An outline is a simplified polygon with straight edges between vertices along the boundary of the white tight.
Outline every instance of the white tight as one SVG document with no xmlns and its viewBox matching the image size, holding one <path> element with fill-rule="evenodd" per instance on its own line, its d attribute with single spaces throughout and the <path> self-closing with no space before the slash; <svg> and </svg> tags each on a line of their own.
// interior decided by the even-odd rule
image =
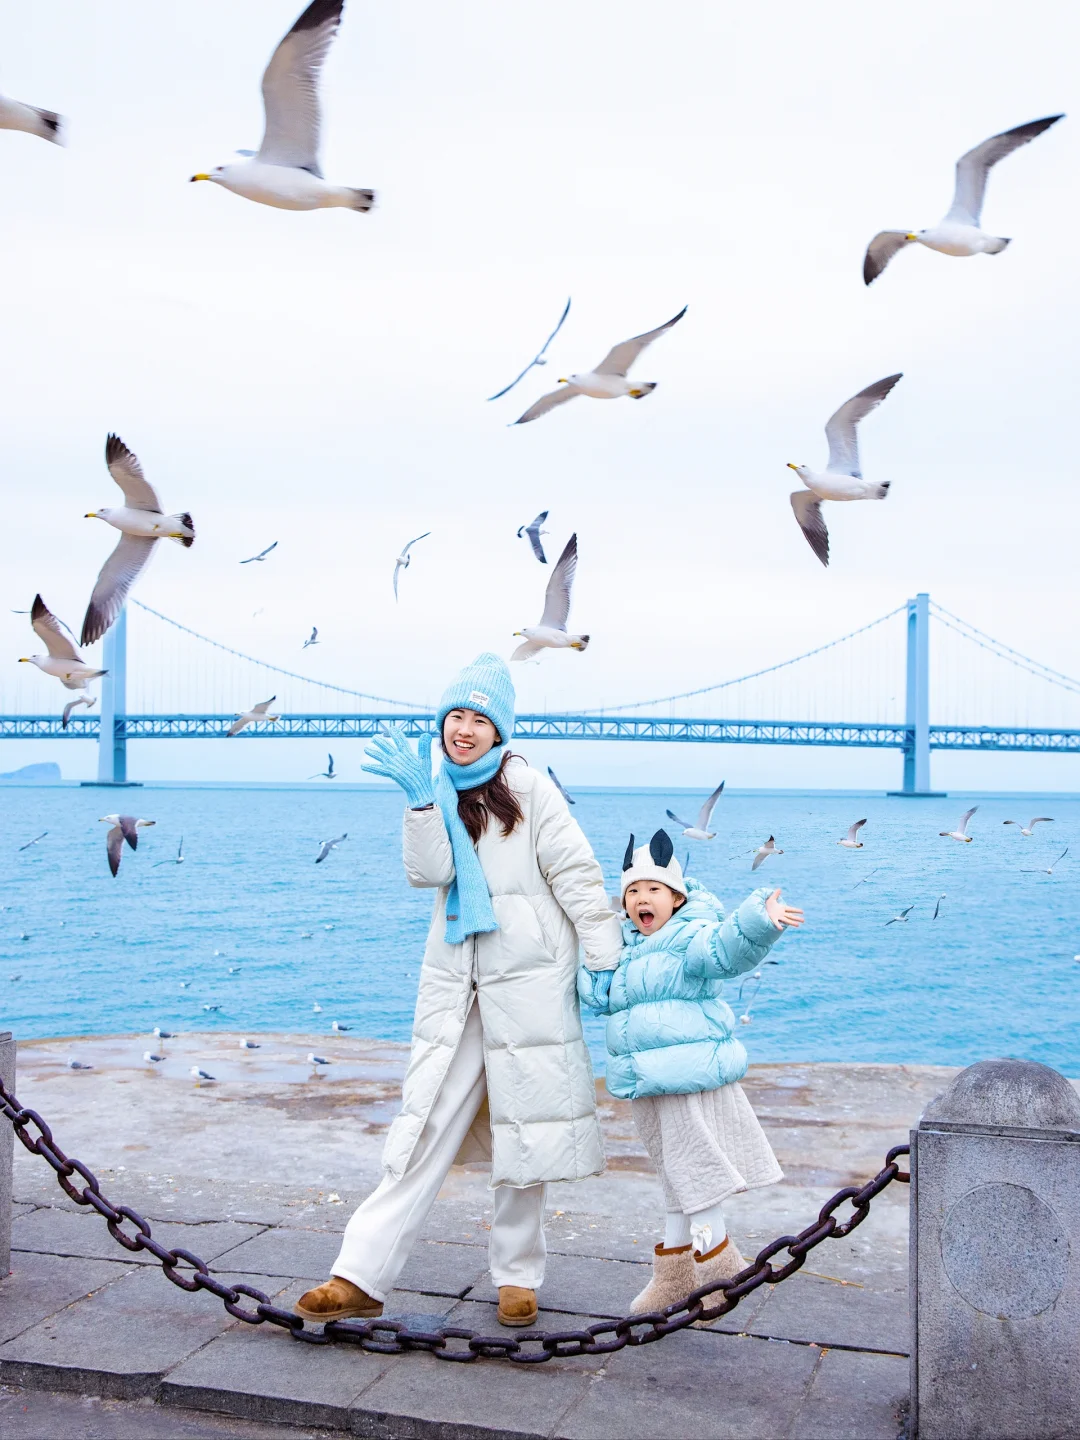
<svg viewBox="0 0 1080 1440">
<path fill-rule="evenodd" d="M 668 1211 L 666 1215 L 665 1234 L 663 1244 L 665 1248 L 674 1248 L 692 1244 L 696 1253 L 705 1253 L 721 1242 L 727 1234 L 722 1204 L 716 1204 L 703 1210 L 690 1215 L 677 1211 Z"/>
</svg>

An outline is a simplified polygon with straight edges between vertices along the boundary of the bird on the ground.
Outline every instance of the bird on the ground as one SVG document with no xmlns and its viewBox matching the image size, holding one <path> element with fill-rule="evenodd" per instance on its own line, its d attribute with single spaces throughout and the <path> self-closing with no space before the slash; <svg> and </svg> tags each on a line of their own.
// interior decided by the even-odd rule
<svg viewBox="0 0 1080 1440">
<path fill-rule="evenodd" d="M 30 841 L 18 847 L 18 851 L 21 852 L 26 850 L 37 844 L 47 836 L 49 832 L 45 831 Z"/>
<path fill-rule="evenodd" d="M 412 546 L 424 538 L 428 538 L 431 532 L 423 532 L 425 533 L 409 541 L 396 559 L 393 575 L 393 587 L 396 602 L 398 598 L 398 580 L 400 571 L 409 567 L 411 560 L 409 552 Z"/>
<path fill-rule="evenodd" d="M 318 639 L 318 630 L 316 626 L 313 626 L 311 634 L 307 640 L 302 644 L 302 650 L 321 643 Z"/>
<path fill-rule="evenodd" d="M 0 129 L 21 131 L 63 146 L 66 142 L 64 132 L 65 120 L 55 112 L 26 104 L 0 95 Z"/>
<path fill-rule="evenodd" d="M 108 864 L 114 879 L 118 872 L 123 844 L 125 840 L 133 851 L 137 848 L 139 827 L 152 827 L 157 821 L 117 814 L 110 814 L 99 818 L 99 822 L 109 823 L 112 827 L 107 833 L 106 839 Z"/>
<path fill-rule="evenodd" d="M 320 843 L 320 850 L 315 861 L 316 864 L 321 863 L 329 856 L 334 849 L 348 838 L 348 832 L 346 832 L 339 837 L 325 840 Z"/>
<path fill-rule="evenodd" d="M 248 724 L 262 722 L 275 722 L 280 720 L 280 716 L 268 714 L 267 711 L 276 698 L 275 694 L 267 700 L 259 702 L 244 712 L 238 712 L 235 720 L 226 733 L 226 739 L 234 736 L 242 731 Z"/>
<path fill-rule="evenodd" d="M 914 903 L 900 911 L 900 912 L 885 923 L 886 927 L 894 923 L 907 922 L 911 911 L 915 908 Z"/>
<path fill-rule="evenodd" d="M 197 1080 L 213 1081 L 216 1078 L 196 1065 L 192 1065 L 188 1073 Z"/>
<path fill-rule="evenodd" d="M 353 1027 L 341 1023 L 335 1020 L 331 1024 L 332 1030 L 342 1033 L 346 1033 Z"/>
<path fill-rule="evenodd" d="M 260 1048 L 260 1044 L 256 1042 L 253 1042 L 246 1038 L 241 1038 L 238 1043 L 240 1049 L 251 1050 Z"/>
<path fill-rule="evenodd" d="M 332 754 L 328 754 L 328 766 L 327 770 L 308 777 L 309 779 L 316 778 L 324 778 L 331 780 L 338 778 L 334 766 L 334 762 Z"/>
<path fill-rule="evenodd" d="M 525 642 L 512 653 L 511 661 L 527 660 L 546 648 L 569 648 L 582 652 L 588 647 L 590 635 L 568 633 L 566 627 L 570 609 L 571 591 L 577 567 L 577 536 L 575 532 L 567 542 L 546 586 L 544 611 L 538 625 L 514 632 L 515 637 L 522 637 Z"/>
<path fill-rule="evenodd" d="M 1018 826 L 1020 830 L 1021 835 L 1025 837 L 1030 837 L 1033 833 L 1034 826 L 1040 823 L 1053 823 L 1053 817 L 1034 817 L 1028 823 L 1026 827 L 1020 822 L 1012 820 L 1004 820 L 1003 825 L 1009 825 Z"/>
<path fill-rule="evenodd" d="M 159 1027 L 155 1026 L 152 1032 L 154 1037 L 162 1040 L 175 1038 L 175 1032 L 169 1032 Z"/>
<path fill-rule="evenodd" d="M 971 843 L 973 837 L 967 833 L 967 826 L 972 816 L 979 807 L 975 806 L 966 811 L 960 820 L 956 830 L 949 832 L 939 832 L 940 838 L 950 838 L 965 843 Z"/>
<path fill-rule="evenodd" d="M 683 827 L 682 833 L 685 838 L 705 841 L 715 839 L 716 833 L 709 830 L 711 815 L 718 800 L 722 793 L 726 782 L 722 781 L 718 787 L 709 795 L 700 808 L 696 821 L 692 823 L 682 819 L 669 809 L 665 812 L 668 818 Z"/>
<path fill-rule="evenodd" d="M 96 704 L 96 697 L 85 695 L 80 695 L 65 704 L 62 714 L 62 729 L 66 731 L 73 711 L 80 706 L 91 708 Z"/>
<path fill-rule="evenodd" d="M 75 1058 L 68 1058 L 66 1062 L 67 1068 L 74 1070 L 88 1070 L 94 1068 L 93 1065 L 79 1060 Z"/>
<path fill-rule="evenodd" d="M 804 465 L 786 462 L 802 481 L 806 489 L 790 493 L 790 501 L 797 521 L 815 556 L 827 567 L 829 562 L 829 536 L 821 511 L 821 501 L 853 501 L 886 498 L 891 482 L 869 483 L 863 479 L 858 452 L 857 424 L 881 403 L 903 375 L 898 372 L 871 384 L 843 403 L 828 420 L 825 429 L 829 450 L 825 471 L 817 472 Z"/>
<path fill-rule="evenodd" d="M 568 805 L 572 805 L 577 804 L 575 800 L 564 787 L 551 767 L 547 766 L 547 772 L 549 777 L 561 795 Z"/>
<path fill-rule="evenodd" d="M 513 423 L 522 424 L 529 422 L 579 395 L 600 399 L 613 399 L 626 396 L 639 400 L 656 389 L 656 382 L 634 382 L 628 379 L 629 370 L 642 351 L 657 338 L 675 325 L 685 314 L 688 307 L 684 308 L 669 321 L 653 330 L 616 344 L 593 370 L 561 378 L 558 383 L 564 388 L 543 395 Z"/>
<path fill-rule="evenodd" d="M 933 913 L 932 920 L 936 920 L 939 915 L 941 907 L 941 903 L 947 896 L 943 892 L 937 899 Z"/>
<path fill-rule="evenodd" d="M 144 1061 L 155 1063 L 160 1063 L 164 1061 L 166 1057 L 161 1054 L 157 1054 L 147 1049 L 143 1054 Z"/>
<path fill-rule="evenodd" d="M 547 563 L 540 537 L 551 532 L 541 528 L 548 517 L 549 511 L 545 510 L 537 515 L 531 523 L 519 527 L 516 538 L 520 538 L 524 535 L 528 537 L 534 554 L 541 563 Z"/>
<path fill-rule="evenodd" d="M 221 1008 L 221 1004 L 211 1004 L 207 1003 L 202 1005 L 203 1011 L 210 1013 L 219 1012 Z"/>
<path fill-rule="evenodd" d="M 268 554 L 272 552 L 277 546 L 279 542 L 275 541 L 265 549 L 257 554 L 240 561 L 239 563 L 243 564 L 263 562 Z"/>
<path fill-rule="evenodd" d="M 754 859 L 752 865 L 752 871 L 756 871 L 763 862 L 772 855 L 780 855 L 784 853 L 782 849 L 777 849 L 774 843 L 774 838 L 771 834 L 767 839 L 754 853 Z"/>
<path fill-rule="evenodd" d="M 192 175 L 191 181 L 211 181 L 247 199 L 277 208 L 296 210 L 339 207 L 366 213 L 376 203 L 373 190 L 333 185 L 324 180 L 318 156 L 322 119 L 319 86 L 322 67 L 340 25 L 344 0 L 312 0 L 274 51 L 261 81 L 266 125 L 258 152 L 238 152 L 250 158 Z"/>
<path fill-rule="evenodd" d="M 123 494 L 125 504 L 118 507 L 102 507 L 86 514 L 86 518 L 99 518 L 121 532 L 119 543 L 100 570 L 82 626 L 81 644 L 91 644 L 105 634 L 117 618 L 132 586 L 149 559 L 156 543 L 166 538 L 175 540 L 187 549 L 194 543 L 195 532 L 191 515 L 186 512 L 165 514 L 157 494 L 146 480 L 138 459 L 115 433 L 110 433 L 106 439 L 105 458 L 109 473 Z"/>
<path fill-rule="evenodd" d="M 159 862 L 156 862 L 152 868 L 157 868 L 162 865 L 167 865 L 172 864 L 176 865 L 184 863 L 185 859 L 183 852 L 183 842 L 184 838 L 182 834 L 179 843 L 177 855 Z"/>
<path fill-rule="evenodd" d="M 568 298 L 560 319 L 555 328 L 548 337 L 541 349 L 518 376 L 508 385 L 494 395 L 488 398 L 489 402 L 500 398 L 514 388 L 532 368 L 545 366 L 548 362 L 546 358 L 546 352 L 567 318 L 571 305 L 571 299 Z"/>
<path fill-rule="evenodd" d="M 306 1057 L 308 1063 L 317 1066 L 324 1066 L 334 1062 L 329 1059 L 315 1055 L 313 1052 L 309 1052 Z"/>
<path fill-rule="evenodd" d="M 863 278 L 868 286 L 878 277 L 895 254 L 910 243 L 918 243 L 947 255 L 965 257 L 981 253 L 998 254 L 1006 249 L 1011 239 L 990 235 L 981 229 L 981 215 L 989 171 L 996 163 L 1041 134 L 1064 116 L 1055 114 L 994 135 L 967 152 L 957 161 L 954 195 L 950 209 L 937 225 L 918 232 L 899 230 L 879 232 L 870 242 L 864 259 Z"/>
<path fill-rule="evenodd" d="M 1048 875 L 1052 875 L 1056 867 L 1060 862 L 1069 852 L 1069 847 L 1067 847 L 1055 860 L 1049 867 L 1035 870 L 1029 869 L 1025 869 L 1020 873 L 1044 873 Z"/>
<path fill-rule="evenodd" d="M 863 848 L 863 843 L 857 838 L 859 830 L 868 823 L 865 817 L 853 823 L 849 829 L 845 838 L 836 842 L 837 845 L 846 848 Z"/>
<path fill-rule="evenodd" d="M 73 690 L 85 690 L 90 680 L 99 678 L 109 673 L 85 662 L 73 643 L 62 631 L 60 621 L 47 609 L 40 594 L 35 596 L 30 614 L 32 627 L 37 635 L 46 644 L 47 656 L 20 657 L 19 663 L 31 663 L 47 674 L 59 679 L 66 689 Z"/>
</svg>

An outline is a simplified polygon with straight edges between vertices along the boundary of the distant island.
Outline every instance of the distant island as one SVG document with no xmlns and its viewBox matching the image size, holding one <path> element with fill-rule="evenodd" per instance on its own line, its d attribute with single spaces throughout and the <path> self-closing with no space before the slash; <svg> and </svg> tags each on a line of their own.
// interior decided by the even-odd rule
<svg viewBox="0 0 1080 1440">
<path fill-rule="evenodd" d="M 27 765 L 17 770 L 0 774 L 0 782 L 18 781 L 19 782 L 44 784 L 62 781 L 60 766 L 54 762 L 46 762 Z"/>
</svg>

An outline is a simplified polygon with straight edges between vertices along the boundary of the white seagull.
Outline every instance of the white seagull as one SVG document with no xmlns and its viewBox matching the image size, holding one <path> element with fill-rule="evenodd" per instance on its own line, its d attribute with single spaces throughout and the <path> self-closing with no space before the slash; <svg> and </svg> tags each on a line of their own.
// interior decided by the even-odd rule
<svg viewBox="0 0 1080 1440">
<path fill-rule="evenodd" d="M 261 1048 L 259 1043 L 253 1042 L 246 1038 L 241 1038 L 238 1043 L 239 1048 L 246 1050 L 251 1050 Z"/>
<path fill-rule="evenodd" d="M 941 907 L 941 903 L 947 896 L 944 892 L 938 896 L 933 915 L 931 920 L 936 920 L 940 913 Z"/>
<path fill-rule="evenodd" d="M 854 822 L 852 826 L 848 830 L 846 838 L 836 842 L 840 846 L 847 848 L 863 848 L 863 842 L 857 839 L 859 831 L 868 821 L 864 818 Z"/>
<path fill-rule="evenodd" d="M 627 396 L 639 400 L 656 389 L 656 382 L 633 382 L 628 379 L 628 371 L 643 350 L 684 316 L 688 307 L 684 308 L 669 321 L 653 330 L 624 341 L 614 346 L 594 370 L 561 378 L 558 383 L 562 388 L 544 395 L 520 416 L 516 424 L 527 423 L 579 395 L 600 399 L 612 399 Z"/>
<path fill-rule="evenodd" d="M 93 707 L 97 702 L 95 697 L 87 695 L 80 695 L 65 704 L 62 714 L 62 729 L 67 730 L 73 711 L 80 706 Z"/>
<path fill-rule="evenodd" d="M 308 777 L 309 779 L 318 778 L 325 778 L 329 780 L 333 780 L 337 778 L 337 772 L 335 771 L 333 758 L 332 754 L 328 754 L 328 767 L 326 771 Z"/>
<path fill-rule="evenodd" d="M 37 844 L 48 835 L 49 831 L 45 831 L 24 844 L 17 847 L 19 852 L 25 851 Z"/>
<path fill-rule="evenodd" d="M 1045 873 L 1049 875 L 1053 874 L 1055 868 L 1060 862 L 1069 852 L 1069 848 L 1067 847 L 1048 868 L 1033 870 L 1024 870 L 1020 873 Z"/>
<path fill-rule="evenodd" d="M 304 642 L 302 649 L 319 644 L 317 627 L 313 626 L 310 637 Z"/>
<path fill-rule="evenodd" d="M 261 81 L 266 124 L 259 151 L 244 160 L 192 175 L 191 181 L 211 181 L 247 199 L 277 208 L 300 211 L 336 207 L 368 212 L 376 202 L 373 190 L 332 185 L 324 180 L 318 158 L 322 117 L 318 86 L 322 67 L 341 22 L 344 0 L 312 0 L 274 51 Z"/>
<path fill-rule="evenodd" d="M 163 1055 L 154 1053 L 148 1049 L 142 1053 L 144 1061 L 155 1063 L 159 1063 L 164 1061 L 166 1057 Z"/>
<path fill-rule="evenodd" d="M 568 541 L 552 573 L 546 588 L 544 612 L 538 625 L 514 633 L 525 640 L 510 656 L 512 661 L 527 660 L 545 648 L 569 648 L 579 651 L 586 650 L 590 635 L 568 633 L 566 627 L 570 608 L 571 590 L 577 567 L 577 537 L 575 532 Z"/>
<path fill-rule="evenodd" d="M 344 832 L 340 837 L 329 839 L 320 842 L 320 849 L 315 861 L 316 864 L 321 863 L 331 854 L 333 850 L 348 838 L 348 832 Z"/>
<path fill-rule="evenodd" d="M 63 117 L 54 112 L 29 105 L 0 95 L 0 129 L 23 131 L 60 145 L 65 145 Z"/>
<path fill-rule="evenodd" d="M 125 504 L 120 507 L 103 507 L 87 513 L 85 518 L 100 518 L 121 532 L 121 537 L 115 549 L 100 571 L 83 623 L 81 641 L 83 645 L 92 643 L 101 637 L 115 621 L 135 580 L 147 562 L 157 541 L 166 538 L 174 539 L 187 549 L 193 544 L 196 533 L 189 513 L 165 514 L 157 494 L 146 480 L 137 458 L 117 435 L 110 433 L 106 440 L 105 457 L 109 473 L 123 493 Z"/>
<path fill-rule="evenodd" d="M 335 1032 L 346 1033 L 351 1029 L 351 1027 L 335 1020 L 331 1023 L 331 1027 Z"/>
<path fill-rule="evenodd" d="M 549 361 L 545 358 L 547 350 L 561 328 L 567 317 L 571 306 L 571 301 L 569 297 L 558 323 L 545 342 L 541 349 L 518 376 L 508 385 L 494 395 L 488 398 L 489 402 L 500 398 L 516 386 L 533 367 L 546 365 Z"/>
<path fill-rule="evenodd" d="M 878 277 L 895 254 L 910 243 L 918 243 L 947 255 L 965 257 L 981 253 L 998 254 L 1005 250 L 1011 240 L 988 234 L 980 229 L 981 214 L 989 171 L 996 163 L 1041 134 L 1064 116 L 1058 114 L 1021 125 L 991 137 L 964 154 L 957 163 L 954 197 L 949 211 L 937 225 L 919 232 L 897 230 L 879 232 L 870 243 L 864 260 L 863 275 L 865 284 L 869 285 Z"/>
<path fill-rule="evenodd" d="M 431 532 L 423 532 L 425 533 L 408 542 L 401 553 L 396 559 L 393 577 L 393 585 L 396 602 L 398 598 L 398 579 L 400 571 L 408 568 L 411 562 L 409 552 L 412 545 L 429 536 Z"/>
<path fill-rule="evenodd" d="M 32 663 L 45 673 L 57 678 L 68 690 L 85 690 L 89 681 L 107 675 L 107 671 L 93 667 L 84 661 L 75 646 L 62 631 L 60 621 L 47 609 L 39 593 L 35 598 L 30 612 L 32 628 L 46 646 L 47 656 L 21 657 L 19 663 Z M 65 727 L 69 714 L 65 709 Z"/>
<path fill-rule="evenodd" d="M 257 554 L 240 561 L 239 563 L 243 564 L 263 562 L 268 554 L 272 552 L 277 546 L 279 542 L 275 541 L 265 549 Z"/>
<path fill-rule="evenodd" d="M 914 903 L 900 911 L 900 912 L 885 923 L 886 927 L 894 923 L 908 922 L 910 912 L 915 908 Z"/>
<path fill-rule="evenodd" d="M 118 874 L 123 844 L 125 840 L 133 851 L 137 848 L 138 838 L 138 827 L 149 827 L 155 825 L 157 821 L 116 814 L 110 814 L 99 818 L 99 822 L 109 823 L 112 827 L 106 835 L 108 864 L 113 877 Z"/>
<path fill-rule="evenodd" d="M 177 855 L 159 862 L 155 862 L 155 865 L 151 868 L 158 868 L 159 866 L 173 864 L 181 864 L 185 862 L 185 858 L 183 852 L 183 835 L 181 835 L 179 843 Z"/>
<path fill-rule="evenodd" d="M 790 499 L 797 521 L 813 551 L 824 566 L 829 564 L 829 536 L 821 511 L 821 501 L 849 501 L 886 498 L 891 482 L 868 483 L 863 480 L 858 453 L 857 424 L 881 403 L 902 376 L 899 372 L 871 384 L 841 405 L 826 424 L 825 431 L 829 444 L 829 454 L 824 472 L 815 472 L 805 465 L 787 464 L 802 480 L 806 489 L 792 493 Z"/>
<path fill-rule="evenodd" d="M 238 713 L 236 719 L 225 734 L 227 739 L 239 733 L 249 724 L 262 721 L 269 722 L 275 722 L 280 720 L 280 716 L 267 714 L 269 707 L 276 698 L 276 694 L 265 701 L 257 703 L 248 711 Z"/>
<path fill-rule="evenodd" d="M 175 1032 L 169 1032 L 159 1027 L 155 1026 L 152 1032 L 155 1038 L 164 1039 L 169 1039 L 174 1038 Z"/>
<path fill-rule="evenodd" d="M 1003 825 L 1015 825 L 1019 827 L 1021 835 L 1025 837 L 1030 837 L 1033 833 L 1034 826 L 1040 823 L 1053 823 L 1053 817 L 1035 817 L 1029 821 L 1027 828 L 1021 822 L 1017 822 L 1012 820 L 1004 820 Z"/>
<path fill-rule="evenodd" d="M 67 1068 L 74 1070 L 88 1070 L 94 1068 L 92 1064 L 82 1062 L 74 1058 L 69 1058 L 66 1062 Z"/>
<path fill-rule="evenodd" d="M 524 534 L 528 537 L 534 554 L 541 563 L 547 563 L 540 536 L 551 532 L 541 528 L 550 513 L 546 510 L 537 515 L 531 523 L 519 527 L 516 538 L 521 538 Z"/>
<path fill-rule="evenodd" d="M 979 807 L 975 806 L 968 810 L 961 818 L 956 830 L 949 832 L 939 832 L 940 838 L 950 838 L 965 843 L 971 843 L 973 838 L 967 832 L 967 826 L 971 817 Z"/>
<path fill-rule="evenodd" d="M 547 767 L 548 776 L 556 787 L 561 795 L 568 805 L 572 805 L 577 804 L 575 800 L 564 787 L 551 767 Z"/>
<path fill-rule="evenodd" d="M 696 821 L 691 824 L 682 819 L 669 809 L 665 812 L 667 817 L 683 828 L 682 835 L 693 840 L 710 840 L 716 838 L 716 833 L 708 830 L 713 810 L 723 791 L 725 782 L 720 784 L 702 804 Z"/>
<path fill-rule="evenodd" d="M 326 1058 L 315 1055 L 313 1052 L 309 1052 L 306 1057 L 308 1063 L 314 1066 L 324 1066 L 334 1062 Z"/>
<path fill-rule="evenodd" d="M 189 1070 L 189 1074 L 198 1081 L 206 1080 L 207 1081 L 212 1081 L 216 1078 L 210 1074 L 194 1064 Z"/>
<path fill-rule="evenodd" d="M 774 837 L 770 835 L 765 843 L 756 850 L 752 866 L 752 871 L 756 871 L 763 862 L 772 855 L 780 855 L 784 853 L 782 849 L 776 849 L 774 842 Z"/>
</svg>

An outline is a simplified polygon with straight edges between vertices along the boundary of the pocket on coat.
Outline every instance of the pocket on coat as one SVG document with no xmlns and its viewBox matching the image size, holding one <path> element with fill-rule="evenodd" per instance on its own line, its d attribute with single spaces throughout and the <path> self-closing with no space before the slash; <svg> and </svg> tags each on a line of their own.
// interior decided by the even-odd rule
<svg viewBox="0 0 1080 1440">
<path fill-rule="evenodd" d="M 533 969 L 538 965 L 554 966 L 556 962 L 555 950 L 545 935 L 533 904 L 528 897 L 520 895 L 504 895 L 493 898 L 493 906 L 500 929 L 491 936 L 481 936 L 478 952 L 484 972 L 506 975 Z M 498 961 L 489 953 L 497 936 L 500 955 Z"/>
</svg>

